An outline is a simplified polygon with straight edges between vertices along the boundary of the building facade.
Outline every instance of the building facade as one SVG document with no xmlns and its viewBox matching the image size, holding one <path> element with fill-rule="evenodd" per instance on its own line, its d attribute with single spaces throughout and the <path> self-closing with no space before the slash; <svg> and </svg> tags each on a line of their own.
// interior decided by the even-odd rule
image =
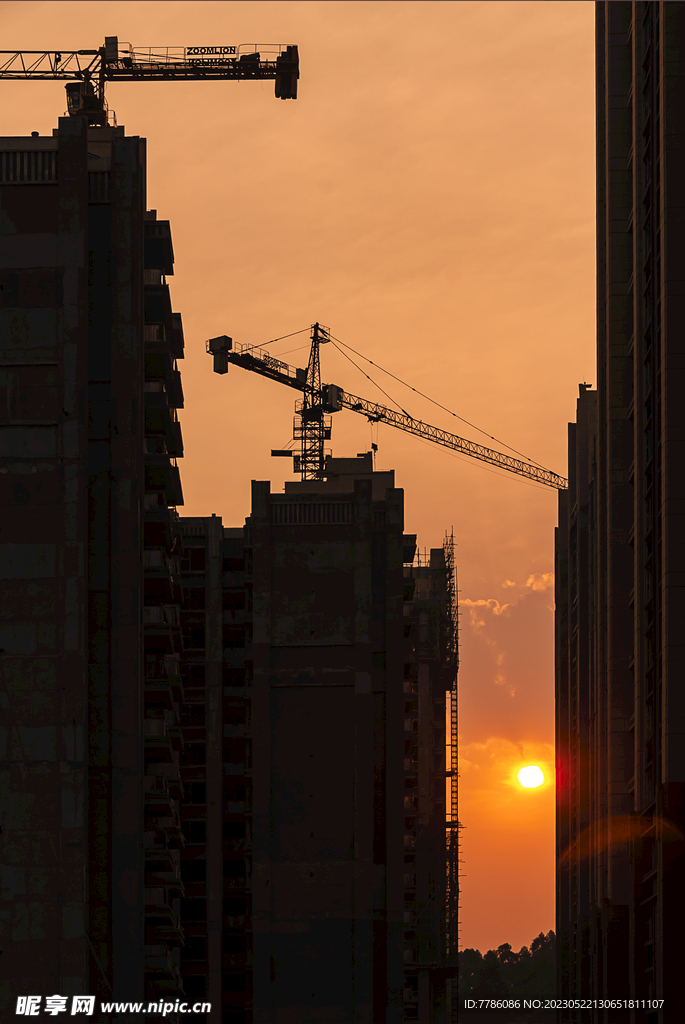
<svg viewBox="0 0 685 1024">
<path fill-rule="evenodd" d="M 255 1022 L 365 1022 L 414 1020 L 422 997 L 427 1021 L 447 1021 L 444 972 L 437 999 L 427 989 L 428 974 L 445 962 L 445 672 L 430 671 L 423 615 L 432 597 L 424 579 L 430 568 L 417 569 L 418 580 L 402 567 L 414 559 L 415 538 L 403 535 L 403 492 L 394 487 L 394 473 L 373 472 L 371 454 L 355 459 L 327 459 L 325 479 L 286 483 L 284 492 L 272 493 L 268 483 L 256 482 L 245 536 L 252 563 L 252 913 Z"/>
<path fill-rule="evenodd" d="M 0 139 L 0 509 L 2 749 L 2 914 L 4 978 L 0 990 L 4 1012 L 14 1012 L 17 997 L 33 993 L 131 1000 L 177 991 L 181 939 L 177 873 L 180 844 L 178 756 L 180 752 L 180 577 L 171 552 L 180 552 L 176 508 L 182 501 L 176 457 L 183 453 L 175 409 L 183 403 L 176 360 L 184 354 L 180 317 L 172 313 L 165 276 L 174 272 L 169 224 L 146 212 L 145 141 L 115 127 L 90 128 L 85 117 L 62 118 L 52 136 Z"/>
<path fill-rule="evenodd" d="M 180 519 L 183 538 L 182 578 L 184 599 L 181 617 L 184 651 L 180 662 L 185 694 L 181 720 L 184 742 L 181 771 L 185 800 L 181 810 L 184 847 L 180 864 L 185 894 L 180 907 L 185 944 L 181 952 L 181 976 L 187 999 L 211 1002 L 213 1018 L 225 1024 L 248 1024 L 252 1019 L 251 830 L 251 570 L 243 529 L 223 529 L 220 517 Z"/>
<path fill-rule="evenodd" d="M 596 393 L 581 388 L 577 424 L 570 427 L 569 492 L 561 495 L 557 550 L 557 738 L 559 761 L 558 840 L 558 925 L 560 995 L 614 996 L 618 992 L 648 1001 L 632 1012 L 631 1019 L 658 1022 L 673 1019 L 649 999 L 676 1000 L 680 887 L 683 865 L 684 797 L 683 612 L 685 549 L 682 460 L 685 449 L 685 416 L 680 388 L 685 357 L 683 338 L 685 159 L 685 3 L 597 3 L 597 142 L 598 362 Z"/>
</svg>

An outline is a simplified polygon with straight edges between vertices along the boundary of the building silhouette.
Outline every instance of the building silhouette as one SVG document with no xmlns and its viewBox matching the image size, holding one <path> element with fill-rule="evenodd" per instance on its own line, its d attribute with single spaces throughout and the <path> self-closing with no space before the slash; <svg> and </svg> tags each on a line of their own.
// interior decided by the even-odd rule
<svg viewBox="0 0 685 1024">
<path fill-rule="evenodd" d="M 672 1021 L 677 994 L 684 819 L 683 798 L 683 585 L 685 566 L 682 469 L 685 434 L 684 408 L 680 391 L 683 363 L 684 195 L 685 3 L 597 3 L 597 154 L 598 360 L 596 392 L 581 385 L 577 418 L 569 434 L 569 491 L 561 494 L 557 543 L 557 733 L 559 794 L 557 808 L 559 995 L 632 998 L 648 1001 L 631 1012 L 631 1021 Z M 650 999 L 666 999 L 666 1011 L 649 1003 Z M 611 1020 L 611 1012 L 596 1012 L 593 1020 Z"/>
<path fill-rule="evenodd" d="M 451 687 L 453 608 L 442 548 L 423 567 L 413 566 L 417 538 L 403 534 L 403 492 L 395 487 L 393 472 L 373 472 L 371 453 L 355 459 L 326 459 L 325 479 L 286 483 L 284 492 L 272 493 L 268 483 L 253 483 L 252 513 L 245 526 L 252 553 L 253 619 L 252 755 L 254 1022 L 402 1021 L 407 1020 L 446 1021 L 445 692 Z"/>
<path fill-rule="evenodd" d="M 183 501 L 176 459 L 184 453 L 176 409 L 184 404 L 177 362 L 183 355 L 181 316 L 172 312 L 166 276 L 174 273 L 170 226 L 146 208 L 146 142 L 116 127 L 89 127 L 84 117 L 62 118 L 52 137 L 0 138 L 2 224 L 0 357 L 3 395 L 0 443 L 2 620 L 3 780 L 2 834 L 4 975 L 2 1005 L 14 1010 L 17 996 L 30 994 L 93 995 L 99 999 L 138 1000 L 182 995 L 179 972 L 182 937 L 180 922 L 180 776 L 182 682 L 180 676 L 180 534 L 176 509 Z"/>
</svg>

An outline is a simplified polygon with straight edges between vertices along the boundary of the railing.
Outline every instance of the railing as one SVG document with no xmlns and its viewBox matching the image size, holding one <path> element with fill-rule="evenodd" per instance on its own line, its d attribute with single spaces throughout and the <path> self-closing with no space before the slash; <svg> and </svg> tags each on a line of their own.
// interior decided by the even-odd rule
<svg viewBox="0 0 685 1024">
<path fill-rule="evenodd" d="M 34 151 L 0 151 L 0 184 L 52 184 L 57 182 L 57 150 L 47 151 Z"/>
</svg>

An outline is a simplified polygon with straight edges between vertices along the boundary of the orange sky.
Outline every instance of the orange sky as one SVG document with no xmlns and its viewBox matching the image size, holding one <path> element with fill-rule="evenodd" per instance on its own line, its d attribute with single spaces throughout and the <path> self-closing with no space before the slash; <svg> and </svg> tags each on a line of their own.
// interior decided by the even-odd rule
<svg viewBox="0 0 685 1024">
<path fill-rule="evenodd" d="M 94 48 L 110 33 L 136 45 L 224 45 L 265 40 L 299 44 L 302 74 L 297 102 L 275 100 L 272 82 L 119 84 L 109 88 L 108 99 L 128 133 L 148 137 L 148 204 L 171 221 L 177 263 L 171 298 L 184 319 L 186 341 L 183 481 L 186 515 L 220 514 L 226 525 L 240 525 L 249 511 L 250 479 L 268 479 L 281 488 L 288 463 L 268 456 L 291 437 L 294 392 L 233 368 L 226 377 L 213 376 L 203 340 L 223 332 L 244 343 L 260 343 L 322 321 L 336 336 L 470 421 L 556 472 L 566 474 L 566 423 L 574 417 L 579 381 L 594 382 L 594 5 L 590 2 L 421 2 L 309 0 L 302 2 L 34 2 L 0 3 L 3 48 Z M 516 949 L 554 926 L 554 787 L 525 792 L 511 782 L 513 769 L 531 760 L 553 765 L 553 530 L 556 520 L 556 493 L 451 454 L 388 427 L 380 427 L 378 468 L 393 468 L 406 497 L 406 531 L 418 533 L 421 546 L 439 546 L 446 528 L 454 527 L 462 604 L 460 720 L 462 762 L 460 817 L 464 823 L 462 945 L 486 949 L 509 941 Z M 2 83 L 1 134 L 49 133 L 66 106 L 61 83 Z M 486 439 L 379 374 L 383 387 L 412 415 L 476 440 Z M 323 378 L 383 404 L 384 397 L 330 346 L 323 349 Z M 366 420 L 344 412 L 334 419 L 333 448 L 339 456 L 368 450 L 372 435 Z M 307 357 L 296 338 L 271 347 L 299 366 Z"/>
</svg>

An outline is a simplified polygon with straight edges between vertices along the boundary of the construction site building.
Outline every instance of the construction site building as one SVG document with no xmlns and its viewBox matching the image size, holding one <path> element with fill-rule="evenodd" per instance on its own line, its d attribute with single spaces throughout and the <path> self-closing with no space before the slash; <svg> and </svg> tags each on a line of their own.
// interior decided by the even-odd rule
<svg viewBox="0 0 685 1024">
<path fill-rule="evenodd" d="M 447 741 L 456 742 L 456 736 L 446 732 L 452 701 L 456 702 L 457 630 L 453 544 L 450 536 L 443 547 L 419 553 L 404 568 L 404 604 L 403 613 L 404 655 L 403 679 L 404 713 L 404 1020 L 427 1022 L 450 1021 L 452 965 L 456 962 L 458 899 L 458 864 L 457 823 L 450 821 L 446 799 L 445 777 L 451 777 L 451 760 L 446 762 Z M 405 556 L 411 556 L 411 549 L 407 546 Z M 450 783 L 456 787 L 456 777 Z"/>
<path fill-rule="evenodd" d="M 245 549 L 243 529 L 225 529 L 217 516 L 202 518 L 182 518 L 183 554 L 181 564 L 184 601 L 181 616 L 184 651 L 180 662 L 185 696 L 181 717 L 184 746 L 180 767 L 185 796 L 180 815 L 184 842 L 181 863 L 184 897 L 180 908 L 185 944 L 181 953 L 181 975 L 187 1000 L 211 1002 L 213 1015 L 224 1024 L 245 1024 L 252 1019 L 251 880 L 251 672 L 250 651 L 251 582 L 249 556 Z"/>
<path fill-rule="evenodd" d="M 414 560 L 415 538 L 403 535 L 403 492 L 395 487 L 393 472 L 374 472 L 371 454 L 354 459 L 326 459 L 325 479 L 286 483 L 284 492 L 272 493 L 267 482 L 253 482 L 252 513 L 245 526 L 252 567 L 252 905 L 254 1022 L 402 1021 L 416 1019 L 421 972 L 444 963 L 445 897 L 445 691 L 428 681 L 425 656 L 411 630 L 422 630 L 420 603 L 412 606 L 413 576 L 404 577 L 403 564 Z M 425 1020 L 445 1021 L 444 983 L 438 1005 Z M 432 936 L 420 945 L 417 934 Z"/>
<path fill-rule="evenodd" d="M 560 493 L 556 559 L 558 801 L 557 806 L 559 996 L 644 999 L 630 1011 L 630 1020 L 661 1024 L 672 1019 L 679 980 L 685 781 L 684 629 L 685 532 L 684 501 L 685 406 L 682 399 L 685 266 L 684 260 L 685 134 L 683 130 L 685 3 L 596 3 L 598 356 L 596 392 L 582 384 L 576 422 L 569 429 L 569 491 Z M 594 1013 L 592 1020 L 611 1021 L 609 1009 Z M 581 1020 L 570 1011 L 563 1019 Z"/>
<path fill-rule="evenodd" d="M 97 999 L 135 1000 L 180 992 L 180 778 L 180 598 L 178 505 L 183 502 L 176 459 L 183 451 L 176 410 L 183 402 L 176 360 L 184 355 L 181 318 L 172 312 L 165 276 L 174 273 L 169 225 L 146 210 L 145 141 L 115 127 L 88 128 L 86 118 L 61 118 L 51 137 L 0 138 L 0 506 L 2 510 L 0 660 L 2 707 L 0 851 L 3 875 L 0 922 L 4 967 L 0 998 L 4 1014 L 16 1012 L 17 997 L 29 994 L 94 995 Z"/>
</svg>

